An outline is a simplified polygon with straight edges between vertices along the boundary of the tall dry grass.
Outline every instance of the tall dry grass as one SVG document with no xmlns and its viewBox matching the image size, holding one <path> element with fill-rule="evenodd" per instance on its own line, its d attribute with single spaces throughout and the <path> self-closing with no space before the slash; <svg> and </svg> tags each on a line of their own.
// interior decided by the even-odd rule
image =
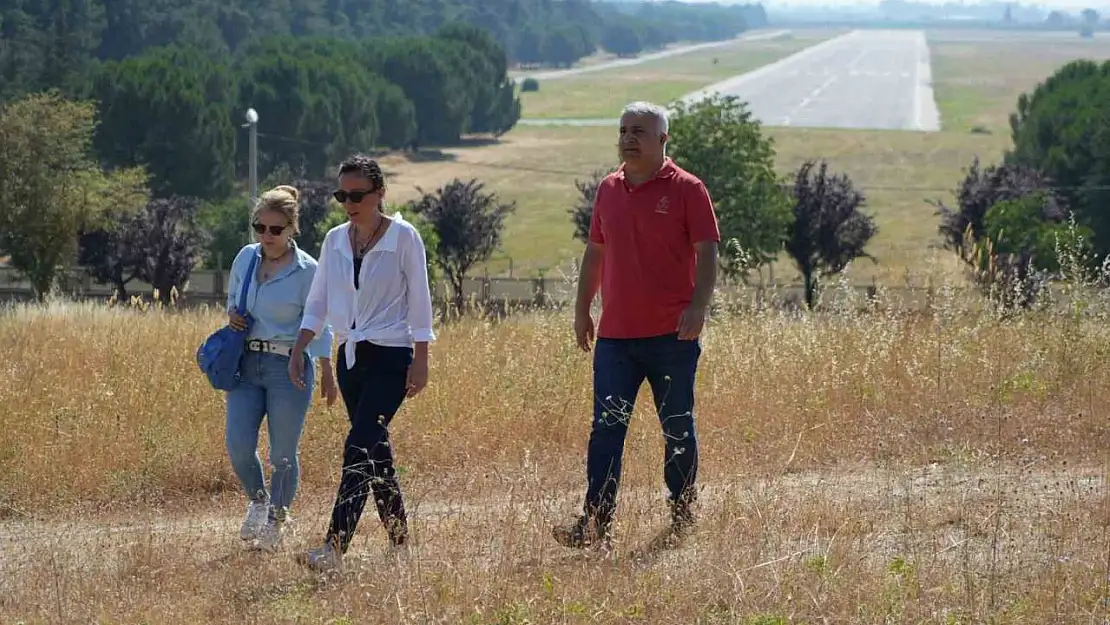
<svg viewBox="0 0 1110 625">
<path fill-rule="evenodd" d="M 914 313 L 878 306 L 808 315 L 770 310 L 716 316 L 706 331 L 698 397 L 702 498 L 700 529 L 683 547 L 665 552 L 645 548 L 664 525 L 661 434 L 645 386 L 628 440 L 614 560 L 601 561 L 553 545 L 550 526 L 572 517 L 580 503 L 591 397 L 589 357 L 576 350 L 565 313 L 536 311 L 493 323 L 471 319 L 440 327 L 426 393 L 404 406 L 392 429 L 417 539 L 406 559 L 389 556 L 371 507 L 341 578 L 319 578 L 294 564 L 291 554 L 320 540 L 337 479 L 346 420 L 342 409 L 313 405 L 302 445 L 302 479 L 286 553 L 270 557 L 247 552 L 235 536 L 244 507 L 223 447 L 224 404 L 193 365 L 193 349 L 222 320 L 218 313 L 120 309 L 81 304 L 10 308 L 0 316 L 0 515 L 0 622 L 520 623 L 1103 623 L 1107 617 L 1110 502 L 1105 485 L 1109 388 L 1105 366 L 1110 334 L 1102 302 L 1072 300 L 1052 309 L 1006 318 L 941 290 L 929 310 Z"/>
</svg>

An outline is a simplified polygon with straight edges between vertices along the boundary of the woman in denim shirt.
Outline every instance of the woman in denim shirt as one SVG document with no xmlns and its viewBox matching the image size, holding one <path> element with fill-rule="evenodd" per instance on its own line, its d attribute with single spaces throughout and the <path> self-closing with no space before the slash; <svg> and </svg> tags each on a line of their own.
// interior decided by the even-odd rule
<svg viewBox="0 0 1110 625">
<path fill-rule="evenodd" d="M 231 327 L 243 329 L 246 321 L 235 312 L 239 292 L 252 256 L 258 256 L 257 271 L 248 289 L 246 313 L 253 319 L 240 369 L 241 381 L 227 395 L 226 443 L 232 466 L 251 502 L 239 534 L 243 540 L 257 540 L 258 548 L 274 552 L 281 543 L 283 528 L 299 482 L 299 442 L 314 390 L 314 359 L 320 359 L 322 393 L 331 407 L 338 393 L 330 363 L 333 337 L 329 326 L 301 357 L 305 360 L 305 385 L 300 389 L 289 377 L 289 357 L 303 319 L 305 302 L 317 268 L 317 261 L 298 248 L 292 237 L 299 233 L 299 193 L 295 187 L 279 186 L 263 194 L 255 208 L 251 224 L 260 242 L 244 246 L 233 262 L 228 287 L 228 308 Z M 271 489 L 267 490 L 257 449 L 262 417 L 266 416 L 270 443 Z"/>
</svg>

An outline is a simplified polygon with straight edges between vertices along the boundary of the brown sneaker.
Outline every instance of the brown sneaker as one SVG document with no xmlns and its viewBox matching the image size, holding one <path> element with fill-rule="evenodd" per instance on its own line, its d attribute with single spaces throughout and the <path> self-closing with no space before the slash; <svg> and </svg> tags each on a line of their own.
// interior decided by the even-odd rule
<svg viewBox="0 0 1110 625">
<path fill-rule="evenodd" d="M 586 516 L 580 516 L 573 524 L 557 526 L 553 529 L 554 539 L 561 545 L 565 547 L 579 549 L 594 547 L 610 548 L 612 539 L 609 526 L 598 528 L 596 523 L 592 524 Z"/>
</svg>

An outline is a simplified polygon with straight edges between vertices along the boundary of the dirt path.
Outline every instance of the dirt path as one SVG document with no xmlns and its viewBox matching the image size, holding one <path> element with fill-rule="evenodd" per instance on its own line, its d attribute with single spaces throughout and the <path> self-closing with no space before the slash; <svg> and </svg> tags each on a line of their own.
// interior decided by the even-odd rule
<svg viewBox="0 0 1110 625">
<path fill-rule="evenodd" d="M 853 502 L 865 506 L 886 504 L 909 497 L 937 502 L 954 497 L 986 497 L 1001 493 L 1013 504 L 1032 509 L 1047 507 L 1066 497 L 1086 498 L 1105 495 L 1105 470 L 1101 467 L 1068 467 L 1052 470 L 1034 465 L 977 471 L 933 465 L 901 472 L 880 469 L 795 473 L 702 483 L 700 504 L 709 510 L 724 505 L 753 506 L 760 501 L 801 502 L 813 497 L 834 502 Z M 26 546 L 46 540 L 63 550 L 88 548 L 91 543 L 115 537 L 127 539 L 154 535 L 192 538 L 237 533 L 242 510 L 208 505 L 187 515 L 169 514 L 156 510 L 126 518 L 73 518 L 57 521 L 21 519 L 0 521 L 0 568 L 10 564 Z M 409 494 L 407 504 L 413 521 L 435 524 L 488 517 L 563 519 L 576 512 L 581 492 L 542 493 L 517 493 L 474 501 L 425 501 Z M 303 527 L 326 524 L 330 493 L 304 493 L 295 521 Z M 663 500 L 661 490 L 622 490 L 621 507 L 640 504 L 650 508 Z"/>
</svg>

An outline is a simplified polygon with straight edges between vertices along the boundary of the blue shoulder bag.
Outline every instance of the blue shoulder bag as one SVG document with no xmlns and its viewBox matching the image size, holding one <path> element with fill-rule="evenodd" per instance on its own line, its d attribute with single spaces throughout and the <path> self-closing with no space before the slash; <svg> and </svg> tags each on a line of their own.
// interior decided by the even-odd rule
<svg viewBox="0 0 1110 625">
<path fill-rule="evenodd" d="M 201 344 L 196 353 L 197 365 L 206 375 L 213 388 L 229 392 L 238 383 L 240 362 L 245 349 L 246 339 L 252 325 L 252 319 L 246 316 L 246 299 L 250 284 L 253 279 L 258 256 L 252 253 L 249 266 L 242 282 L 237 312 L 247 320 L 247 329 L 237 331 L 228 324 L 213 333 Z"/>
</svg>

